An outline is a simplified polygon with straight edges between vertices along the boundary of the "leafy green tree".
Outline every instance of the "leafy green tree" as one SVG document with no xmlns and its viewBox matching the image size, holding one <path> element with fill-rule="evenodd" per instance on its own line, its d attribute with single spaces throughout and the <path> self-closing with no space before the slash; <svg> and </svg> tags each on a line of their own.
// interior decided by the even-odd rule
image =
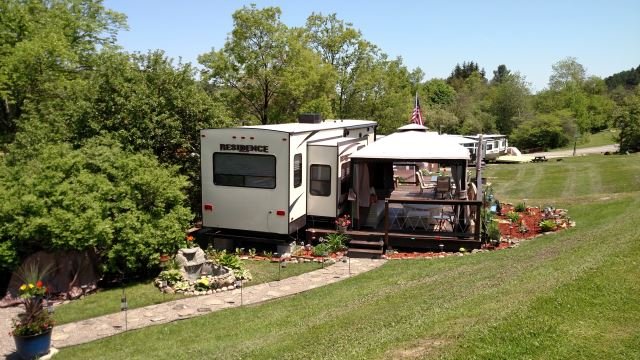
<svg viewBox="0 0 640 360">
<path fill-rule="evenodd" d="M 615 115 L 615 125 L 619 128 L 620 132 L 617 139 L 620 147 L 619 150 L 621 153 L 630 152 L 635 152 L 640 151 L 640 91 L 636 90 L 635 94 L 626 98 L 621 107 L 619 107 Z"/>
<path fill-rule="evenodd" d="M 456 92 L 446 81 L 439 79 L 431 79 L 425 83 L 420 94 L 425 104 L 430 105 L 446 106 L 454 103 L 456 99 Z"/>
<path fill-rule="evenodd" d="M 502 73 L 500 80 L 493 81 L 493 86 L 491 94 L 489 97 L 490 105 L 490 112 L 495 118 L 497 131 L 508 136 L 518 124 L 518 119 L 521 119 L 523 115 L 529 113 L 529 102 L 530 92 L 527 81 L 518 73 Z"/>
<path fill-rule="evenodd" d="M 549 87 L 553 90 L 561 90 L 569 88 L 577 88 L 582 85 L 586 78 L 586 71 L 583 65 L 580 64 L 575 57 L 568 57 L 559 61 L 552 65 L 552 74 L 549 79 Z"/>
<path fill-rule="evenodd" d="M 374 68 L 376 62 L 379 57 L 384 57 L 376 46 L 363 39 L 361 32 L 353 28 L 353 25 L 337 18 L 336 13 L 325 16 L 319 13 L 313 13 L 307 19 L 305 28 L 309 45 L 323 60 L 334 68 L 337 75 L 335 86 L 336 93 L 332 103 L 332 112 L 339 118 L 358 117 L 354 109 L 358 107 L 358 102 L 370 88 L 366 86 L 375 82 L 373 74 L 378 70 Z"/>
<path fill-rule="evenodd" d="M 511 73 L 511 71 L 503 64 L 502 64 L 498 66 L 497 70 L 494 70 L 493 73 L 494 75 L 491 81 L 492 84 L 499 84 L 506 80 L 510 77 Z"/>
<path fill-rule="evenodd" d="M 113 45 L 118 31 L 126 26 L 124 15 L 107 9 L 102 5 L 102 0 L 5 0 L 0 3 L 0 133 L 12 135 L 16 130 L 16 122 L 23 112 L 25 104 L 39 101 L 56 95 L 56 90 L 66 81 L 72 80 L 85 70 L 91 68 L 97 49 Z"/>
<path fill-rule="evenodd" d="M 193 188 L 189 193 L 194 210 L 199 208 L 200 199 L 199 130 L 205 128 L 228 127 L 228 116 L 221 104 L 209 95 L 195 78 L 195 69 L 189 64 L 174 65 L 160 50 L 144 54 L 129 54 L 107 50 L 96 56 L 96 66 L 82 78 L 67 82 L 57 90 L 57 96 L 28 105 L 19 123 L 21 129 L 16 136 L 15 148 L 21 149 L 20 155 L 38 154 L 42 144 L 62 142 L 70 142 L 78 146 L 88 139 L 101 134 L 109 134 L 120 142 L 127 151 L 149 151 L 158 157 L 162 163 L 180 166 L 182 173 L 188 176 Z"/>
<path fill-rule="evenodd" d="M 619 86 L 631 89 L 638 86 L 640 83 L 640 64 L 638 67 L 616 73 L 608 77 L 604 80 L 608 88 L 612 90 Z"/>
<path fill-rule="evenodd" d="M 366 76 L 361 77 L 355 86 L 362 89 L 360 101 L 353 101 L 348 116 L 352 118 L 361 118 L 377 120 L 380 133 L 392 133 L 399 127 L 408 123 L 414 103 L 411 92 L 412 86 L 409 77 L 409 72 L 400 59 L 387 60 L 386 55 L 382 54 L 371 66 Z"/>
<path fill-rule="evenodd" d="M 480 68 L 478 64 L 472 61 L 468 62 L 464 61 L 462 65 L 458 64 L 457 63 L 450 75 L 446 81 L 458 91 L 465 86 L 466 80 L 473 76 L 474 74 L 478 75 L 479 79 L 486 83 L 487 82 L 485 70 Z"/>
<path fill-rule="evenodd" d="M 454 133 L 467 133 L 471 132 L 475 133 L 482 132 L 487 133 L 494 132 L 496 127 L 494 117 L 490 112 L 490 103 L 488 97 L 490 93 L 486 80 L 480 72 L 474 72 L 467 78 L 458 84 L 459 87 L 456 92 L 456 101 L 447 108 L 459 119 L 459 123 Z"/>
<path fill-rule="evenodd" d="M 0 267 L 13 267 L 25 256 L 37 250 L 77 250 L 94 249 L 101 259 L 106 273 L 128 272 L 140 272 L 157 266 L 159 254 L 176 250 L 191 219 L 184 194 L 187 184 L 186 178 L 178 174 L 176 167 L 162 166 L 153 156 L 125 152 L 117 142 L 104 138 L 93 138 L 77 150 L 64 143 L 44 146 L 36 156 L 26 161 L 11 161 L 15 153 L 8 154 L 8 160 L 0 160 L 0 228 Z"/>
<path fill-rule="evenodd" d="M 305 102 L 314 101 L 319 97 L 329 98 L 328 94 L 321 93 L 329 87 L 323 83 L 318 89 L 317 83 L 302 81 L 306 78 L 331 81 L 330 71 L 304 44 L 299 31 L 290 29 L 280 21 L 281 10 L 275 6 L 258 10 L 254 4 L 249 7 L 244 7 L 233 14 L 234 27 L 230 37 L 221 50 L 210 52 L 199 56 L 199 62 L 204 66 L 203 79 L 209 82 L 214 90 L 224 91 L 231 90 L 227 105 L 238 116 L 251 116 L 262 124 L 275 123 L 293 119 L 301 109 L 305 108 Z M 287 102 L 292 94 L 299 96 L 293 102 Z M 318 107 L 318 103 L 307 107 Z"/>
<path fill-rule="evenodd" d="M 521 149 L 528 149 L 541 147 L 547 149 L 561 147 L 568 144 L 570 140 L 565 131 L 564 122 L 558 114 L 540 114 L 520 124 L 513 132 L 510 138 L 510 143 Z"/>
</svg>

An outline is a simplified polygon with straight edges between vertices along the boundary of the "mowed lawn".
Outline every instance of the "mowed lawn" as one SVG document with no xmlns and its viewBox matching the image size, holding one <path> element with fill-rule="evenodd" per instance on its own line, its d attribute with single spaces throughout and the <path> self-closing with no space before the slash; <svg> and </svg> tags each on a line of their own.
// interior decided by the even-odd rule
<svg viewBox="0 0 640 360">
<path fill-rule="evenodd" d="M 56 357 L 60 359 L 274 359 L 372 359 L 406 358 L 485 359 L 640 359 L 640 236 L 637 228 L 640 222 L 640 155 L 625 156 L 594 156 L 537 164 L 491 166 L 487 171 L 498 198 L 515 202 L 526 198 L 529 204 L 553 204 L 568 208 L 578 227 L 552 235 L 543 236 L 508 250 L 435 260 L 413 260 L 391 261 L 381 268 L 333 285 L 260 305 L 226 310 L 194 319 L 134 331 L 80 346 L 64 349 Z"/>
<path fill-rule="evenodd" d="M 123 292 L 123 288 L 114 288 L 101 291 L 63 305 L 56 307 L 54 317 L 57 324 L 63 324 L 87 319 L 113 313 L 120 312 L 120 303 Z M 261 261 L 243 260 L 245 266 L 253 276 L 252 280 L 245 283 L 247 287 L 281 279 L 320 269 L 323 264 L 313 263 L 306 263 L 290 264 L 278 271 L 278 263 L 272 263 L 268 261 Z M 129 308 L 133 309 L 183 298 L 186 296 L 179 294 L 165 294 L 159 291 L 151 279 L 144 282 L 129 284 L 124 288 Z"/>
</svg>

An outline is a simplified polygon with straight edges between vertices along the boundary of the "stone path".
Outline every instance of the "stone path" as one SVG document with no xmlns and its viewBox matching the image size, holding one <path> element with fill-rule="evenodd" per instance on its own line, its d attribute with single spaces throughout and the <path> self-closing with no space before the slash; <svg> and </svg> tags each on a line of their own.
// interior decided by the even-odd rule
<svg viewBox="0 0 640 360">
<path fill-rule="evenodd" d="M 353 259 L 345 260 L 322 269 L 277 281 L 257 285 L 225 292 L 187 298 L 127 311 L 127 331 L 153 325 L 162 324 L 181 319 L 189 318 L 228 308 L 241 306 L 241 299 L 243 305 L 254 304 L 291 295 L 343 280 L 347 278 L 376 268 L 384 264 L 385 260 Z M 52 338 L 52 346 L 57 348 L 80 344 L 125 332 L 125 314 L 121 312 L 54 327 Z M 12 336 L 5 336 L 11 329 L 11 319 L 21 311 L 19 307 L 0 309 L 0 355 L 8 356 L 13 353 L 15 349 Z"/>
</svg>

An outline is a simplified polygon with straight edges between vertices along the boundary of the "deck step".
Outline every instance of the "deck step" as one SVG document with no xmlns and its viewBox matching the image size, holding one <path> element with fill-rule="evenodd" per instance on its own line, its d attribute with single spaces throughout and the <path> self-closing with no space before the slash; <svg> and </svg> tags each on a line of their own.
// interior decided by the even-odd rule
<svg viewBox="0 0 640 360">
<path fill-rule="evenodd" d="M 349 242 L 349 246 L 352 247 L 356 248 L 361 247 L 376 247 L 381 248 L 384 244 L 384 242 L 380 240 L 376 241 L 360 240 L 352 240 Z"/>
<path fill-rule="evenodd" d="M 371 249 L 353 248 L 349 248 L 348 252 L 348 256 L 352 258 L 379 258 L 382 256 L 383 252 L 382 248 L 378 249 Z"/>
</svg>

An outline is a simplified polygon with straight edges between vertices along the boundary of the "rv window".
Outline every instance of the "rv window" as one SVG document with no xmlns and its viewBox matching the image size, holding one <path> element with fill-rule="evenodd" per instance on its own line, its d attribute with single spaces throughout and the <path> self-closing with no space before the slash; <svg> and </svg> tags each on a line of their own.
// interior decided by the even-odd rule
<svg viewBox="0 0 640 360">
<path fill-rule="evenodd" d="M 293 169 L 294 169 L 293 178 L 294 188 L 295 188 L 299 187 L 302 183 L 302 154 L 295 154 L 294 156 Z"/>
<path fill-rule="evenodd" d="M 213 157 L 214 179 L 214 184 L 219 185 L 240 187 L 263 188 L 272 189 L 276 187 L 276 161 L 275 156 L 269 155 L 242 154 L 230 153 L 215 153 Z"/>
<path fill-rule="evenodd" d="M 311 195 L 320 196 L 331 196 L 331 170 L 330 166 L 326 165 L 310 165 L 310 186 L 309 191 Z"/>
<path fill-rule="evenodd" d="M 487 142 L 486 147 L 487 152 L 488 150 L 492 150 L 493 149 L 493 145 L 492 143 L 488 143 Z"/>
</svg>

